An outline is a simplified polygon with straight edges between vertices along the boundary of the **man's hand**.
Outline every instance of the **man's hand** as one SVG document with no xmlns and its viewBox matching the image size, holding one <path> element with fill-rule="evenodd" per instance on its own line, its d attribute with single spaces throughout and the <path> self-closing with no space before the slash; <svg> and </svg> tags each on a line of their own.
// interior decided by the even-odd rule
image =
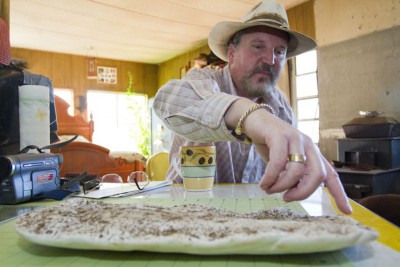
<svg viewBox="0 0 400 267">
<path fill-rule="evenodd" d="M 284 192 L 284 200 L 287 201 L 301 200 L 306 198 L 310 195 L 324 182 L 333 197 L 340 211 L 346 214 L 353 213 L 337 173 L 325 158 L 321 154 L 318 148 L 312 142 L 309 138 L 304 136 L 303 141 L 299 144 L 303 145 L 303 152 L 307 158 L 305 164 L 287 161 L 287 157 L 282 154 L 279 157 L 279 152 L 275 153 L 274 145 L 271 145 L 270 152 L 270 160 L 267 165 L 265 173 L 260 183 L 261 188 L 268 193 Z M 288 141 L 288 147 L 294 146 Z M 289 150 L 289 153 L 299 153 Z M 284 142 L 282 139 L 281 145 Z"/>
<path fill-rule="evenodd" d="M 301 200 L 308 197 L 324 182 L 333 197 L 340 211 L 346 214 L 352 213 L 352 210 L 338 175 L 333 168 L 320 152 L 318 148 L 309 137 L 305 135 L 292 126 L 271 114 L 266 110 L 260 109 L 252 112 L 246 119 L 243 124 L 244 133 L 249 137 L 256 146 L 257 150 L 265 161 L 268 162 L 267 167 L 260 183 L 260 187 L 268 193 L 285 192 L 283 197 L 285 201 Z M 234 102 L 227 112 L 225 117 L 225 121 L 228 127 L 234 128 L 241 115 L 255 103 L 248 100 L 239 100 Z M 289 154 L 298 154 L 306 156 L 305 163 L 288 161 Z"/>
<path fill-rule="evenodd" d="M 333 197 L 340 211 L 346 214 L 353 213 L 337 173 L 329 163 L 322 155 L 317 147 L 310 138 L 288 124 L 275 118 L 270 118 L 272 126 L 267 128 L 275 130 L 264 130 L 268 132 L 264 140 L 265 145 L 269 148 L 269 161 L 264 175 L 260 183 L 261 188 L 268 193 L 284 192 L 284 201 L 302 200 L 309 196 L 324 182 Z M 288 154 L 300 154 L 306 156 L 306 161 L 303 163 L 288 160 Z M 251 138 L 252 129 L 247 125 L 246 131 Z M 264 146 L 258 146 L 258 151 Z"/>
</svg>

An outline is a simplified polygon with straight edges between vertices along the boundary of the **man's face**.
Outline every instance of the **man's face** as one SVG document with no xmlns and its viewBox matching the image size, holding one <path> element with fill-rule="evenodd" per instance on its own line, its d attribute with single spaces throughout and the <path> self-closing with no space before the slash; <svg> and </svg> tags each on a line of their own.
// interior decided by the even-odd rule
<svg viewBox="0 0 400 267">
<path fill-rule="evenodd" d="M 278 30 L 262 27 L 264 28 L 255 28 L 241 36 L 240 43 L 236 47 L 230 44 L 228 51 L 228 57 L 230 65 L 230 69 L 233 81 L 236 87 L 245 97 L 252 98 L 260 97 L 265 95 L 273 89 L 280 76 L 286 60 L 286 54 L 288 43 L 288 36 L 283 32 Z"/>
</svg>

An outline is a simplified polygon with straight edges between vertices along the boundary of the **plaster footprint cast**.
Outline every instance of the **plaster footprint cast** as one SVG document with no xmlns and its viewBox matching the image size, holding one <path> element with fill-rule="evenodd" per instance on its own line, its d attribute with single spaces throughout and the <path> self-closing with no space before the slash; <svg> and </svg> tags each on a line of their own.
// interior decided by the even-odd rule
<svg viewBox="0 0 400 267">
<path fill-rule="evenodd" d="M 354 220 L 343 216 L 325 216 L 315 217 L 294 212 L 285 208 L 278 208 L 242 214 L 222 209 L 193 204 L 169 207 L 143 204 L 115 204 L 99 201 L 76 199 L 71 199 L 59 205 L 45 208 L 21 216 L 16 220 L 15 229 L 20 235 L 32 242 L 44 245 L 64 248 L 127 251 L 137 250 L 159 252 L 173 252 L 210 255 L 215 254 L 281 254 L 318 252 L 335 250 L 371 241 L 377 238 L 377 233 L 373 230 L 360 224 Z"/>
</svg>

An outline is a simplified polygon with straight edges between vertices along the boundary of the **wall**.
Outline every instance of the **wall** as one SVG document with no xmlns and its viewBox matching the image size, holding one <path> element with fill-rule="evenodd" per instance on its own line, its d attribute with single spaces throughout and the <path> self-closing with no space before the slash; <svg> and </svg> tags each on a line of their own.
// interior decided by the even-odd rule
<svg viewBox="0 0 400 267">
<path fill-rule="evenodd" d="M 319 47 L 322 47 L 365 35 L 400 25 L 400 0 L 315 0 L 315 7 L 316 33 Z"/>
<path fill-rule="evenodd" d="M 185 67 L 187 71 L 191 67 L 193 67 L 193 63 L 194 59 L 198 57 L 202 53 L 209 54 L 210 50 L 207 44 L 203 44 L 205 45 L 198 48 L 193 49 L 185 53 L 165 62 L 159 64 L 158 88 L 159 88 L 171 79 L 177 79 L 181 78 L 180 75 L 180 70 Z"/>
<path fill-rule="evenodd" d="M 116 91 L 125 91 L 128 85 L 128 70 L 133 75 L 133 88 L 135 92 L 147 94 L 151 97 L 157 92 L 157 75 L 158 77 L 157 65 L 151 64 L 147 64 L 98 58 L 96 61 L 98 66 L 117 67 L 117 84 L 109 84 L 97 83 L 97 79 L 87 79 L 87 57 L 66 54 L 46 52 L 34 50 L 16 48 L 12 48 L 11 52 L 12 58 L 26 61 L 30 72 L 43 75 L 51 79 L 54 87 L 73 89 L 76 96 L 81 95 L 86 95 L 87 90 L 92 89 Z M 76 113 L 80 111 L 75 110 Z"/>
<path fill-rule="evenodd" d="M 337 159 L 337 139 L 346 137 L 341 126 L 353 118 L 358 116 L 358 110 L 377 110 L 400 121 L 400 26 L 400 0 L 383 0 L 379 1 L 373 0 L 316 0 L 315 4 L 316 38 L 319 44 L 318 51 L 318 82 L 320 102 L 320 147 L 323 154 L 329 159 Z"/>
</svg>

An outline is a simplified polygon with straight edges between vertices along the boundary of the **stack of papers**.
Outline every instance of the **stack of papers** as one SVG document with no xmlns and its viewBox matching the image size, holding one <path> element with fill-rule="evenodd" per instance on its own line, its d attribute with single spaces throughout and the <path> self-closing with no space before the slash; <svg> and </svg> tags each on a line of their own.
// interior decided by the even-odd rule
<svg viewBox="0 0 400 267">
<path fill-rule="evenodd" d="M 103 183 L 98 190 L 91 191 L 86 194 L 82 192 L 73 196 L 77 197 L 92 198 L 97 199 L 109 197 L 125 197 L 145 192 L 152 190 L 172 184 L 171 179 L 166 181 L 153 181 L 148 184 L 143 190 L 139 190 L 136 185 L 132 185 L 128 183 Z M 139 183 L 141 187 L 145 185 L 140 183 Z"/>
</svg>

